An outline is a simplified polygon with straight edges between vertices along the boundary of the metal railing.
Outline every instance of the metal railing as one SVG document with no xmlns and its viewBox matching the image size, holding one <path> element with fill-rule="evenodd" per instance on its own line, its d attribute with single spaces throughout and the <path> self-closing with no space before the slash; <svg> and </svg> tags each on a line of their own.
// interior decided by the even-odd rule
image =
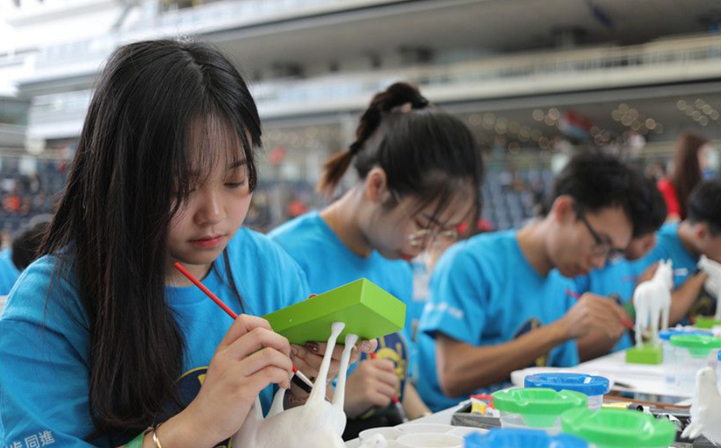
<svg viewBox="0 0 721 448">
<path fill-rule="evenodd" d="M 397 80 L 405 80 L 417 84 L 424 90 L 437 89 L 434 101 L 443 102 L 442 91 L 451 88 L 466 99 L 480 98 L 530 85 L 542 90 L 544 82 L 550 91 L 561 92 L 584 81 L 595 87 L 610 80 L 615 87 L 687 80 L 691 77 L 716 77 L 721 71 L 721 38 L 715 35 L 628 47 L 605 47 L 581 50 L 530 53 L 441 66 L 428 66 L 362 73 L 344 73 L 310 79 L 270 81 L 255 84 L 251 88 L 261 111 L 267 116 L 291 115 L 300 113 L 310 105 L 324 111 L 359 109 L 366 104 L 371 95 Z M 37 97 L 34 102 L 30 121 L 34 125 L 68 118 L 68 113 L 76 112 L 82 117 L 90 99 L 90 90 Z"/>
</svg>

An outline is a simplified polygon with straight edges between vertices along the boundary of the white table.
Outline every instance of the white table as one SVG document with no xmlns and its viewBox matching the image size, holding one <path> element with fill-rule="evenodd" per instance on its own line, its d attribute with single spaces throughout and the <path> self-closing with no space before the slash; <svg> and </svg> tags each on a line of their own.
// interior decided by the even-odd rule
<svg viewBox="0 0 721 448">
<path fill-rule="evenodd" d="M 432 423 L 451 424 L 452 415 L 463 405 L 458 405 L 431 415 L 426 417 L 420 418 L 412 421 L 415 423 Z M 359 439 L 353 439 L 353 440 L 346 442 L 346 448 L 356 448 L 360 446 L 360 442 Z"/>
</svg>

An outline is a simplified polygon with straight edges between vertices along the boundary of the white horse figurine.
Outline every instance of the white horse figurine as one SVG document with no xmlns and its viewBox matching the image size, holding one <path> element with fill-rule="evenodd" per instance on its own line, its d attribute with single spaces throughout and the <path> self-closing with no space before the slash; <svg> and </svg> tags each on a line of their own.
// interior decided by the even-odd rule
<svg viewBox="0 0 721 448">
<path fill-rule="evenodd" d="M 358 335 L 347 335 L 340 363 L 340 371 L 332 404 L 325 400 L 327 379 L 333 351 L 338 337 L 345 327 L 344 323 L 337 322 L 332 324 L 332 331 L 319 373 L 310 396 L 305 404 L 288 410 L 283 409 L 285 389 L 279 389 L 275 396 L 267 418 L 263 418 L 260 402 L 257 398 L 244 424 L 232 439 L 232 446 L 240 448 L 312 448 L 316 447 L 333 448 L 345 448 L 342 436 L 347 421 L 343 409 L 346 378 L 352 348 L 358 340 Z M 384 447 L 385 443 L 374 439 L 362 447 Z"/>
<path fill-rule="evenodd" d="M 682 437 L 693 439 L 703 435 L 717 447 L 721 442 L 721 397 L 717 385 L 716 376 L 712 368 L 706 367 L 698 372 L 695 392 L 692 406 L 690 411 L 691 417 L 691 422 L 682 433 Z"/>
<path fill-rule="evenodd" d="M 711 293 L 716 295 L 717 304 L 714 320 L 721 320 L 721 306 L 719 306 L 719 301 L 721 298 L 721 263 L 716 262 L 708 258 L 704 255 L 702 255 L 698 263 L 697 267 L 707 274 L 708 278 L 705 284 L 706 289 Z"/>
<path fill-rule="evenodd" d="M 658 337 L 659 319 L 663 330 L 668 329 L 671 298 L 671 291 L 673 287 L 673 269 L 671 260 L 661 260 L 652 279 L 638 285 L 634 293 L 633 301 L 636 312 L 635 330 L 636 344 L 637 349 L 643 347 L 642 334 L 644 329 L 651 328 L 651 341 L 654 345 L 658 345 L 659 341 Z"/>
</svg>

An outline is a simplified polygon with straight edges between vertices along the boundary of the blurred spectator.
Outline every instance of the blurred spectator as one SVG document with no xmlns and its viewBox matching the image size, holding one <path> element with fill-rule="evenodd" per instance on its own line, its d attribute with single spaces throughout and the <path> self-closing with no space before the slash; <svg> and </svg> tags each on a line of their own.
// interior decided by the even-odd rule
<svg viewBox="0 0 721 448">
<path fill-rule="evenodd" d="M 686 131 L 680 135 L 676 143 L 672 172 L 670 176 L 662 179 L 658 182 L 658 188 L 662 192 L 668 208 L 668 221 L 677 221 L 686 219 L 686 214 L 688 197 L 695 186 L 701 181 L 703 173 L 708 164 L 708 155 L 711 149 L 708 139 L 702 135 L 693 131 Z"/>
<path fill-rule="evenodd" d="M 28 228 L 13 239 L 10 249 L 6 249 L 0 252 L 0 296 L 7 296 L 21 273 L 25 268 L 37 258 L 37 253 L 42 241 L 45 231 L 49 224 L 49 215 L 43 215 L 31 220 Z M 0 311 L 5 300 L 0 299 Z"/>
</svg>

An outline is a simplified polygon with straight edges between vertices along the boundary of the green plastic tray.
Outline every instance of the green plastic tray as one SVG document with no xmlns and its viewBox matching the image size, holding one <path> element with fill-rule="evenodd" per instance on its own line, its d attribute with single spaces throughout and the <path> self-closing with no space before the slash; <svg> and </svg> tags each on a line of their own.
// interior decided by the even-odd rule
<svg viewBox="0 0 721 448">
<path fill-rule="evenodd" d="M 271 325 L 274 331 L 286 337 L 291 343 L 301 345 L 310 342 L 326 342 L 330 336 L 332 322 L 343 322 L 347 325 L 338 340 L 341 344 L 346 334 L 357 334 L 361 340 L 366 339 L 370 340 L 401 331 L 405 324 L 406 305 L 401 301 L 367 279 L 360 279 L 272 313 L 263 316 Z"/>
</svg>

